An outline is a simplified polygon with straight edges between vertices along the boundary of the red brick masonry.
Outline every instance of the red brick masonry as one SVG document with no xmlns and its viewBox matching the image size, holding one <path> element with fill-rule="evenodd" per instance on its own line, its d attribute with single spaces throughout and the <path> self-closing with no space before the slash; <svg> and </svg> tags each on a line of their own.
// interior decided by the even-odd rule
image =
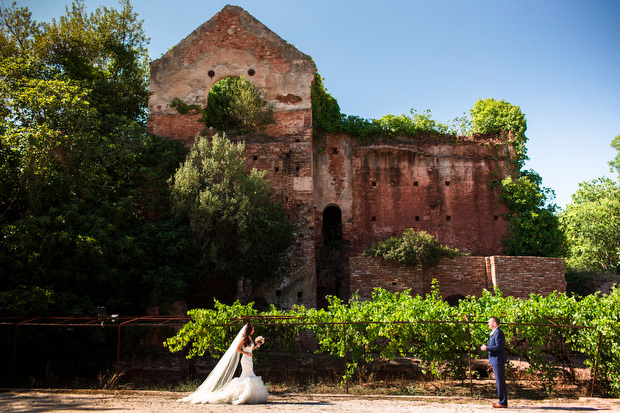
<svg viewBox="0 0 620 413">
<path fill-rule="evenodd" d="M 452 259 L 442 259 L 435 267 L 406 267 L 394 262 L 372 257 L 350 257 L 350 287 L 352 293 L 358 293 L 361 299 L 371 299 L 373 289 L 378 287 L 393 292 L 400 292 L 408 289 L 412 289 L 412 295 L 430 293 L 432 280 L 437 279 L 443 298 L 456 296 L 481 295 L 483 289 L 493 290 L 496 285 L 503 294 L 520 298 L 528 298 L 530 294 L 547 295 L 553 291 L 566 292 L 566 286 L 563 258 L 496 256 L 485 257 L 475 256 L 465 256 Z"/>
</svg>

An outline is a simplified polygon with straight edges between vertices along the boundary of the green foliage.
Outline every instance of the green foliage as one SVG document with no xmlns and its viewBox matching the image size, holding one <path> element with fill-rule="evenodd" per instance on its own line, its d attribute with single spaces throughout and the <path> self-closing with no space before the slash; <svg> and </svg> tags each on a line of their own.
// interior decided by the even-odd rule
<svg viewBox="0 0 620 413">
<path fill-rule="evenodd" d="M 526 146 L 527 138 L 525 134 L 527 127 L 526 119 L 518 106 L 515 106 L 503 100 L 496 101 L 495 99 L 490 98 L 488 99 L 479 99 L 470 112 L 472 119 L 472 132 L 483 134 L 499 134 L 503 132 L 507 132 L 511 133 L 511 138 L 510 142 L 515 150 L 515 169 L 520 170 L 528 159 Z"/>
<path fill-rule="evenodd" d="M 89 90 L 89 104 L 96 107 L 103 120 L 101 127 L 109 131 L 131 119 L 144 124 L 146 117 L 146 109 L 148 98 L 148 87 L 149 59 L 147 47 L 148 41 L 144 33 L 142 25 L 128 0 L 119 0 L 122 10 L 99 8 L 89 15 L 82 0 L 76 0 L 67 10 L 67 14 L 49 23 L 45 23 L 41 36 L 36 38 L 36 51 L 45 64 L 58 70 L 57 76 L 62 79 L 71 79 L 79 82 L 85 88 Z"/>
<path fill-rule="evenodd" d="M 458 249 L 454 249 L 440 244 L 433 236 L 424 231 L 416 231 L 412 228 L 408 228 L 400 235 L 378 243 L 374 245 L 361 255 L 380 257 L 389 260 L 396 261 L 405 266 L 414 266 L 421 264 L 425 266 L 433 266 L 443 257 L 452 257 L 463 255 Z"/>
<path fill-rule="evenodd" d="M 611 146 L 618 152 L 616 155 L 615 159 L 609 162 L 609 164 L 611 168 L 611 173 L 615 170 L 618 175 L 619 181 L 620 179 L 620 134 L 613 139 Z"/>
<path fill-rule="evenodd" d="M 31 22 L 27 9 L 13 7 L 0 10 L 0 115 L 0 232 L 0 282 L 0 313 L 8 315 L 36 314 L 71 315 L 95 314 L 95 306 L 103 305 L 122 313 L 142 313 L 147 305 L 164 305 L 184 297 L 186 281 L 194 275 L 190 258 L 193 245 L 185 227 L 174 225 L 169 212 L 167 179 L 177 166 L 183 154 L 182 145 L 146 135 L 144 125 L 148 93 L 146 40 L 141 26 L 127 1 L 121 1 L 122 10 L 98 9 L 93 13 L 87 14 L 83 2 L 77 0 L 59 20 L 41 25 Z"/>
<path fill-rule="evenodd" d="M 341 131 L 341 115 L 340 108 L 335 98 L 330 95 L 324 86 L 324 79 L 321 75 L 317 73 L 311 86 L 312 113 L 314 136 L 318 138 L 325 133 L 331 133 Z"/>
<path fill-rule="evenodd" d="M 544 256 L 555 257 L 562 256 L 565 248 L 565 242 L 564 235 L 559 226 L 559 220 L 556 214 L 557 206 L 550 201 L 555 197 L 552 190 L 542 187 L 542 178 L 533 170 L 521 171 L 519 178 L 515 181 L 509 176 L 502 181 L 502 191 L 500 197 L 501 201 L 506 205 L 509 211 L 506 216 L 509 222 L 507 230 L 503 240 L 506 254 L 520 256 Z"/>
<path fill-rule="evenodd" d="M 213 85 L 209 92 L 207 100 L 207 106 L 204 113 L 206 126 L 212 127 L 221 132 L 232 134 L 243 134 L 254 133 L 266 125 L 275 123 L 273 116 L 273 109 L 266 101 L 266 90 L 260 90 L 253 84 L 242 77 L 231 77 L 222 80 Z"/>
<path fill-rule="evenodd" d="M 194 143 L 185 161 L 176 172 L 170 182 L 175 210 L 182 219 L 187 221 L 200 250 L 202 273 L 208 278 L 215 279 L 228 278 L 237 279 L 246 278 L 260 282 L 277 276 L 287 263 L 287 250 L 293 241 L 293 227 L 280 204 L 273 203 L 269 195 L 269 186 L 264 177 L 267 172 L 254 169 L 248 172 L 245 167 L 244 143 L 233 143 L 226 138 L 215 135 L 211 140 L 200 136 Z"/>
<path fill-rule="evenodd" d="M 356 116 L 342 114 L 336 99 L 330 95 L 324 85 L 324 78 L 317 73 L 311 87 L 312 108 L 314 136 L 318 139 L 326 133 L 344 133 L 357 138 L 363 143 L 369 144 L 378 139 L 406 140 L 422 135 L 428 135 L 437 137 L 446 136 L 454 138 L 457 132 L 464 132 L 469 129 L 470 123 L 466 117 L 457 118 L 450 124 L 445 124 L 433 120 L 429 109 L 420 114 L 414 109 L 410 109 L 410 115 L 403 114 L 398 116 L 388 114 L 380 119 L 366 119 Z"/>
<path fill-rule="evenodd" d="M 580 330 L 574 335 L 570 337 L 569 341 L 577 351 L 582 352 L 588 356 L 586 364 L 590 369 L 594 369 L 595 356 L 600 339 L 601 346 L 598 373 L 600 378 L 609 388 L 610 394 L 616 397 L 620 396 L 620 288 L 615 287 L 608 295 L 593 294 L 585 297 L 580 301 L 577 309 L 572 316 L 572 323 L 591 326 L 591 330 Z"/>
<path fill-rule="evenodd" d="M 187 358 L 201 356 L 208 352 L 213 358 L 224 353 L 232 340 L 244 323 L 229 325 L 230 320 L 248 316 L 258 316 L 258 311 L 253 308 L 253 304 L 243 305 L 237 301 L 229 306 L 216 301 L 213 309 L 192 309 L 187 314 L 193 319 L 180 329 L 175 336 L 167 339 L 163 344 L 172 352 L 177 352 L 188 347 Z M 214 329 L 212 325 L 220 325 Z"/>
<path fill-rule="evenodd" d="M 577 351 L 585 356 L 587 365 L 592 369 L 597 356 L 598 340 L 602 336 L 597 378 L 612 395 L 620 395 L 620 289 L 614 289 L 608 296 L 594 295 L 578 300 L 565 294 L 553 293 L 546 297 L 532 295 L 526 300 L 502 296 L 501 291 L 485 292 L 479 297 L 469 297 L 460 301 L 458 307 L 451 307 L 443 300 L 435 283 L 430 294 L 412 297 L 410 291 L 392 293 L 376 288 L 370 301 L 362 301 L 355 295 L 347 304 L 335 297 L 330 297 L 328 309 L 307 309 L 298 306 L 289 312 L 282 312 L 272 309 L 264 313 L 256 312 L 251 305 L 241 306 L 237 303 L 231 306 L 216 305 L 216 310 L 196 310 L 190 313 L 193 320 L 165 343 L 172 352 L 189 347 L 188 358 L 208 351 L 213 355 L 220 353 L 229 345 L 232 335 L 226 336 L 225 323 L 244 315 L 280 317 L 269 322 L 291 324 L 281 327 L 280 332 L 287 331 L 291 341 L 301 330 L 311 330 L 317 338 L 318 352 L 347 357 L 347 366 L 344 378 L 351 379 L 363 363 L 379 358 L 392 358 L 403 356 L 419 358 L 427 374 L 437 377 L 444 374 L 439 367 L 447 362 L 449 374 L 456 378 L 466 378 L 467 356 L 486 357 L 486 353 L 479 350 L 480 345 L 487 343 L 489 331 L 485 322 L 491 316 L 499 316 L 502 322 L 501 326 L 506 336 L 507 352 L 530 362 L 529 372 L 540 379 L 541 385 L 549 394 L 569 362 L 568 355 Z M 588 327 L 583 329 L 560 327 L 564 325 Z M 267 336 L 268 342 L 279 338 Z"/>
<path fill-rule="evenodd" d="M 566 256 L 567 266 L 574 269 L 596 271 L 606 271 L 611 272 L 620 270 L 620 184 L 608 178 L 599 178 L 594 180 L 580 183 L 577 192 L 572 195 L 572 201 L 560 215 L 561 226 L 567 238 L 568 250 Z"/>
</svg>

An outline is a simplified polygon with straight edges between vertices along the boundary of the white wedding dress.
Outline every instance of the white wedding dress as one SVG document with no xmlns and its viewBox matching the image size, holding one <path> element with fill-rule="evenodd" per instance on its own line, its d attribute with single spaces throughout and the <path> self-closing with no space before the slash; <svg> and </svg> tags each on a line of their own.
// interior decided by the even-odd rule
<svg viewBox="0 0 620 413">
<path fill-rule="evenodd" d="M 239 378 L 226 379 L 226 373 L 220 373 L 218 368 L 224 362 L 231 366 L 230 360 L 226 360 L 229 354 L 228 351 L 213 370 L 209 376 L 197 390 L 179 401 L 195 403 L 228 404 L 254 404 L 265 403 L 268 398 L 268 393 L 260 376 L 255 375 L 253 369 L 253 361 L 251 356 L 242 355 L 241 360 L 242 373 Z M 248 353 L 252 352 L 253 346 L 246 346 L 243 350 Z M 235 368 L 237 358 L 231 355 Z M 235 341 L 229 350 L 230 351 L 235 345 Z"/>
</svg>

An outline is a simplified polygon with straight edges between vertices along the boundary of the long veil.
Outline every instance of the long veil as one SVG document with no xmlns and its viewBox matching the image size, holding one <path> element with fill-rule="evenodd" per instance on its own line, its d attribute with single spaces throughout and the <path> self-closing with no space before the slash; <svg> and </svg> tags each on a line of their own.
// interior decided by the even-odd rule
<svg viewBox="0 0 620 413">
<path fill-rule="evenodd" d="M 245 324 L 239 332 L 227 350 L 202 384 L 192 393 L 177 401 L 189 402 L 203 400 L 206 395 L 222 388 L 231 381 L 237 367 L 240 355 L 241 354 L 236 351 L 243 338 L 246 327 Z"/>
</svg>

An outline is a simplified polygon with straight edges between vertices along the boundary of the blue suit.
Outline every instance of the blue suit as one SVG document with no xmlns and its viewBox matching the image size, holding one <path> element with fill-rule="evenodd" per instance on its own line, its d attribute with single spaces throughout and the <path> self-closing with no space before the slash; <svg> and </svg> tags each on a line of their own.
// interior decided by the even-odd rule
<svg viewBox="0 0 620 413">
<path fill-rule="evenodd" d="M 505 352 L 505 339 L 504 334 L 498 326 L 490 337 L 487 346 L 489 364 L 491 364 L 494 372 L 498 394 L 499 400 L 499 404 L 507 405 L 507 394 L 505 376 L 506 353 Z"/>
</svg>

